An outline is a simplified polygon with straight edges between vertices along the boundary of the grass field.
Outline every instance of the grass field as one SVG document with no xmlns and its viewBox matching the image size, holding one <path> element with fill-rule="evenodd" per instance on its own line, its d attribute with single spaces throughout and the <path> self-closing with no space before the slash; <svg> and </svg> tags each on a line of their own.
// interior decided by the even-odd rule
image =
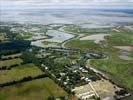
<svg viewBox="0 0 133 100">
<path fill-rule="evenodd" d="M 65 47 L 74 49 L 87 50 L 97 51 L 101 51 L 101 49 L 100 45 L 97 44 L 92 41 L 87 40 L 83 40 L 75 39 L 77 40 L 73 40 L 71 41 L 66 43 L 65 46 Z"/>
<path fill-rule="evenodd" d="M 133 32 L 122 32 L 120 33 L 111 33 L 111 35 L 106 37 L 106 39 L 109 45 L 114 46 L 133 46 Z"/>
<path fill-rule="evenodd" d="M 7 60 L 1 61 L 0 62 L 0 67 L 5 66 L 9 67 L 9 66 L 18 64 L 19 65 L 23 62 L 22 59 L 18 58 L 16 58 L 14 59 Z"/>
<path fill-rule="evenodd" d="M 67 93 L 53 81 L 49 78 L 41 78 L 43 79 L 39 79 L 24 83 L 22 83 L 18 85 L 14 86 L 6 87 L 0 90 L 0 100 L 48 100 L 46 99 L 50 96 L 57 98 L 63 96 L 67 96 Z"/>
<path fill-rule="evenodd" d="M 17 67 L 15 67 L 10 70 L 6 70 L 0 71 L 0 84 L 8 82 L 15 80 L 18 80 L 28 76 L 36 76 L 42 74 L 42 72 L 39 68 L 32 64 L 24 64 L 26 65 L 21 65 Z"/>
</svg>

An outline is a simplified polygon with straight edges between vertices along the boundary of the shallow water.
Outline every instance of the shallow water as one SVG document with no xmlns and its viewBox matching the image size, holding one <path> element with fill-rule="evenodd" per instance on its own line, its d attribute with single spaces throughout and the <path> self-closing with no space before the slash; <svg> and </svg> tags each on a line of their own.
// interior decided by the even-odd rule
<svg viewBox="0 0 133 100">
<path fill-rule="evenodd" d="M 31 44 L 32 45 L 39 47 L 60 47 L 57 45 L 52 43 L 52 42 L 55 42 L 61 43 L 65 41 L 74 37 L 74 35 L 64 32 L 61 32 L 57 30 L 48 30 L 46 34 L 47 35 L 53 38 L 48 39 L 50 38 L 34 41 L 32 41 Z M 44 41 L 42 40 L 49 41 L 51 42 L 51 44 L 45 45 L 41 42 Z M 45 35 L 44 37 L 46 37 Z"/>
<path fill-rule="evenodd" d="M 60 43 L 65 41 L 69 39 L 74 37 L 74 35 L 68 33 L 55 30 L 48 30 L 48 32 L 46 34 L 50 36 L 52 36 L 52 38 L 50 39 L 46 39 L 47 41 L 56 42 L 60 42 Z"/>
</svg>

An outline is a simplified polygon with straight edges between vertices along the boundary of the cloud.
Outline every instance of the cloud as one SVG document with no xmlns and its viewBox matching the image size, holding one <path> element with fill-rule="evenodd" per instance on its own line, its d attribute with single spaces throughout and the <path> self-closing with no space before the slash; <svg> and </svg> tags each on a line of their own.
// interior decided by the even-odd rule
<svg viewBox="0 0 133 100">
<path fill-rule="evenodd" d="M 0 0 L 0 1 L 11 2 L 18 2 L 31 3 L 94 3 L 98 2 L 96 3 L 100 2 L 98 3 L 103 2 L 101 3 L 105 2 L 109 2 L 107 3 L 114 2 L 119 2 L 117 3 L 126 2 L 124 3 L 129 2 L 133 2 L 133 0 Z"/>
<path fill-rule="evenodd" d="M 0 9 L 11 8 L 28 8 L 35 7 L 33 8 L 38 7 L 44 7 L 45 5 L 59 6 L 60 4 L 63 8 L 64 5 L 73 6 L 71 5 L 75 6 L 80 5 L 97 6 L 104 6 L 109 7 L 107 6 L 123 7 L 133 7 L 133 0 L 0 0 L 0 4 L 1 8 Z M 50 7 L 52 6 L 48 6 Z"/>
</svg>

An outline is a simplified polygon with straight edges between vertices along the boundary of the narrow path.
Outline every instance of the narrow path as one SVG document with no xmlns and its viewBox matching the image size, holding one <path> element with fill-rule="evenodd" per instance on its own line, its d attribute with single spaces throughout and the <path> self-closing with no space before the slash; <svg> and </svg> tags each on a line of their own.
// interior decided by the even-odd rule
<svg viewBox="0 0 133 100">
<path fill-rule="evenodd" d="M 92 89 L 95 93 L 98 98 L 100 97 L 95 89 L 91 83 L 90 81 L 89 84 Z"/>
</svg>

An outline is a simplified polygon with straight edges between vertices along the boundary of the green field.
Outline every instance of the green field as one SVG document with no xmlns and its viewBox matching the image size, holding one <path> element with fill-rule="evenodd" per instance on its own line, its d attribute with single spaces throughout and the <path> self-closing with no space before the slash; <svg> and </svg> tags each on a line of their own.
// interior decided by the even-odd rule
<svg viewBox="0 0 133 100">
<path fill-rule="evenodd" d="M 6 87 L 0 90 L 0 100 L 47 100 L 48 97 L 53 97 L 57 98 L 65 96 L 67 96 L 67 93 L 53 81 L 49 78 L 42 78 L 44 79 L 39 79 L 24 83 L 19 84 L 14 86 L 8 87 Z"/>
<path fill-rule="evenodd" d="M 112 46 L 133 46 L 133 32 L 122 32 L 120 33 L 111 33 L 111 36 L 107 36 L 106 39 L 108 44 Z"/>
<path fill-rule="evenodd" d="M 10 70 L 4 70 L 0 71 L 0 84 L 8 82 L 15 80 L 18 80 L 28 76 L 35 76 L 39 75 L 43 73 L 39 68 L 32 64 L 24 64 L 26 65 L 21 65 L 13 68 Z"/>
<path fill-rule="evenodd" d="M 18 58 L 13 59 L 8 60 L 0 61 L 0 67 L 5 66 L 10 67 L 12 65 L 17 65 L 15 64 L 19 65 L 23 62 L 22 59 Z"/>
<path fill-rule="evenodd" d="M 66 43 L 65 46 L 65 47 L 74 49 L 87 50 L 97 51 L 101 51 L 101 49 L 100 45 L 97 44 L 92 41 L 86 40 L 82 40 L 82 41 L 78 39 L 74 40 L 71 41 Z"/>
<path fill-rule="evenodd" d="M 92 29 L 82 28 L 78 26 L 72 25 L 68 25 L 70 26 L 67 26 L 63 28 L 66 32 L 70 32 L 78 34 L 91 34 L 104 33 L 112 32 L 112 30 L 110 29 L 99 29 L 101 28 L 97 29 Z"/>
<path fill-rule="evenodd" d="M 108 72 L 114 80 L 116 80 L 121 84 L 127 87 L 128 88 L 133 89 L 133 61 L 123 60 L 119 58 L 121 51 L 121 50 L 113 48 L 113 46 L 133 46 L 133 32 L 122 32 L 120 33 L 114 32 L 109 33 L 112 35 L 105 37 L 105 41 L 101 42 L 101 44 L 96 44 L 92 41 L 86 40 L 81 40 L 77 39 L 66 43 L 64 47 L 83 50 L 90 50 L 104 53 L 105 54 L 108 56 L 108 59 L 100 60 L 91 60 L 90 63 L 91 65 L 96 67 L 97 69 Z M 130 57 L 133 57 L 132 54 L 133 56 L 132 52 L 128 52 Z"/>
</svg>

